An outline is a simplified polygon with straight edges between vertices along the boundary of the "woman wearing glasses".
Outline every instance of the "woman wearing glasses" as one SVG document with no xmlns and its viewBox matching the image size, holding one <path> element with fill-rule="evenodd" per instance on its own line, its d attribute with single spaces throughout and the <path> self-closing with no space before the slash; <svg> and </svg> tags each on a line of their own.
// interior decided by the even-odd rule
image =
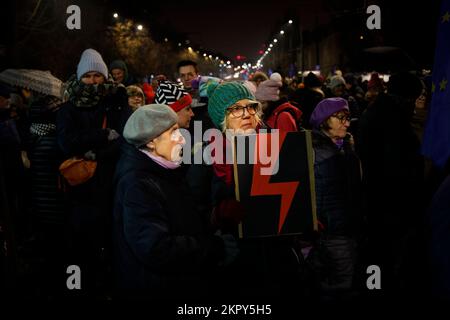
<svg viewBox="0 0 450 320">
<path fill-rule="evenodd" d="M 316 195 L 317 215 L 322 229 L 319 244 L 313 252 L 312 259 L 316 271 L 320 273 L 320 287 L 322 295 L 332 298 L 338 296 L 352 293 L 356 256 L 356 243 L 355 239 L 361 226 L 362 217 L 361 198 L 361 173 L 359 159 L 354 151 L 352 137 L 347 131 L 350 125 L 350 114 L 348 105 L 346 100 L 342 98 L 327 98 L 318 103 L 311 116 L 310 121 L 313 128 L 314 167 L 315 173 Z"/>
<path fill-rule="evenodd" d="M 279 295 L 285 292 L 291 292 L 294 288 L 298 291 L 298 264 L 290 246 L 286 244 L 285 239 L 271 239 L 244 239 L 239 242 L 240 252 L 236 259 L 224 272 L 218 280 L 221 295 L 233 294 L 235 296 L 237 291 L 243 296 L 250 296 Z M 223 145 L 216 145 L 215 151 L 222 147 L 224 158 L 228 148 L 231 149 L 231 142 L 228 133 L 237 134 L 249 134 L 257 132 L 264 126 L 260 118 L 260 104 L 245 86 L 237 82 L 226 82 L 221 84 L 213 83 L 208 85 L 208 112 L 214 125 L 223 133 Z M 191 182 L 191 190 L 195 192 L 199 190 L 210 190 L 211 195 L 203 194 L 198 199 L 212 199 L 210 219 L 214 227 L 224 233 L 237 234 L 238 226 L 242 218 L 246 213 L 244 208 L 235 198 L 235 184 L 232 164 L 216 161 L 210 166 L 204 166 L 192 165 L 188 174 L 188 178 Z M 205 187 L 199 188 L 200 181 L 209 175 L 192 174 L 196 169 L 198 173 L 201 168 L 210 170 L 210 180 L 206 179 Z M 212 141 L 210 145 L 218 142 Z"/>
</svg>

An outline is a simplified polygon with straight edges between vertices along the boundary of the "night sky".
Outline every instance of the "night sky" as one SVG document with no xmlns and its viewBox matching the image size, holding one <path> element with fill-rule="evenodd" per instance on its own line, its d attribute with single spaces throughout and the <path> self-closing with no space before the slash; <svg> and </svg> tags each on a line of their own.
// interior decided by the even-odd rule
<svg viewBox="0 0 450 320">
<path fill-rule="evenodd" d="M 104 33 L 107 27 L 115 23 L 112 13 L 118 12 L 121 18 L 128 18 L 149 28 L 149 32 L 153 40 L 162 44 L 166 36 L 172 44 L 190 39 L 190 46 L 197 50 L 222 57 L 236 62 L 236 55 L 242 55 L 247 57 L 246 61 L 253 63 L 260 57 L 258 51 L 266 49 L 262 46 L 269 44 L 290 18 L 297 23 L 286 27 L 284 39 L 292 39 L 289 32 L 301 27 L 310 44 L 321 40 L 312 32 L 328 26 L 326 35 L 330 35 L 336 25 L 340 25 L 342 36 L 348 45 L 342 48 L 348 51 L 355 48 L 364 48 L 377 45 L 399 47 L 405 51 L 421 66 L 431 69 L 434 56 L 436 34 L 440 1 L 419 2 L 415 3 L 394 2 L 389 0 L 281 0 L 268 2 L 240 0 L 215 1 L 195 0 L 188 1 L 95 0 L 63 0 L 56 2 L 39 2 L 35 0 L 9 0 L 2 4 L 4 10 L 0 11 L 6 18 L 0 20 L 1 30 L 7 30 L 3 48 L 0 41 L 0 51 L 6 58 L 0 65 L 4 67 L 53 68 L 63 78 L 71 69 L 72 64 L 64 60 L 77 60 L 80 53 L 87 47 L 97 47 L 97 33 Z M 371 32 L 366 27 L 367 15 L 365 11 L 369 4 L 378 4 L 381 9 L 381 37 L 371 37 L 377 41 L 369 41 Z M 71 4 L 77 4 L 83 9 L 82 20 L 83 28 L 79 31 L 65 31 L 66 7 Z M 42 4 L 41 11 L 50 15 L 44 19 L 47 23 L 42 30 L 35 29 L 26 30 L 23 25 L 29 20 L 36 2 Z M 58 43 L 58 36 L 70 41 L 62 48 Z M 55 39 L 55 43 L 43 45 L 40 36 L 44 40 Z M 365 33 L 367 43 L 359 42 L 360 34 Z M 45 5 L 53 9 L 44 11 Z M 340 22 L 347 20 L 351 23 L 344 24 Z M 297 41 L 294 48 L 300 49 Z M 107 56 L 109 50 L 103 50 Z M 16 14 L 6 14 L 12 11 Z"/>
<path fill-rule="evenodd" d="M 246 56 L 249 61 L 255 60 L 259 57 L 258 52 L 262 47 L 270 39 L 273 32 L 278 32 L 281 25 L 285 23 L 291 18 L 305 10 L 309 12 L 318 12 L 320 8 L 316 1 L 300 0 L 290 0 L 263 2 L 259 1 L 242 1 L 232 0 L 217 2 L 199 0 L 201 1 L 171 1 L 145 4 L 141 2 L 134 4 L 132 0 L 125 5 L 122 1 L 116 1 L 117 5 L 128 14 L 138 17 L 149 16 L 166 26 L 171 26 L 179 32 L 184 32 L 189 40 L 209 50 L 232 58 L 239 54 Z"/>
<path fill-rule="evenodd" d="M 292 17 L 296 17 L 300 19 L 305 29 L 312 28 L 317 21 L 320 25 L 332 17 L 353 17 L 358 16 L 360 23 L 351 27 L 366 32 L 365 22 L 368 16 L 365 11 L 368 5 L 375 4 L 380 5 L 382 16 L 382 29 L 389 39 L 385 45 L 398 46 L 402 47 L 408 51 L 414 51 L 420 61 L 422 52 L 425 60 L 430 60 L 431 55 L 426 53 L 434 50 L 435 32 L 439 1 L 433 1 L 425 5 L 421 3 L 396 3 L 386 0 L 373 1 L 357 0 L 340 1 L 336 0 L 285 0 L 265 2 L 261 1 L 255 1 L 231 0 L 219 2 L 199 0 L 195 1 L 150 1 L 144 2 L 131 0 L 127 1 L 106 1 L 118 7 L 120 11 L 133 18 L 158 22 L 160 26 L 174 29 L 178 32 L 185 33 L 187 39 L 207 50 L 233 58 L 238 54 L 246 56 L 248 61 L 254 61 L 259 57 L 258 52 L 280 29 L 281 25 L 285 23 Z"/>
</svg>

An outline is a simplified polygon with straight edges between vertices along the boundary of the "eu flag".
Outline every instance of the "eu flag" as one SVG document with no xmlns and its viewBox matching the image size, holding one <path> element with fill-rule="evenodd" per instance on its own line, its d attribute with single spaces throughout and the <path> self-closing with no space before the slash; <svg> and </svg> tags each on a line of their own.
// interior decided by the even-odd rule
<svg viewBox="0 0 450 320">
<path fill-rule="evenodd" d="M 447 161 L 450 157 L 450 83 L 447 82 L 450 78 L 450 0 L 442 0 L 441 8 L 441 12 L 438 23 L 437 40 L 432 78 L 432 96 L 427 124 L 425 129 L 423 145 L 423 154 L 431 159 L 435 165 L 441 168 L 444 167 Z"/>
</svg>

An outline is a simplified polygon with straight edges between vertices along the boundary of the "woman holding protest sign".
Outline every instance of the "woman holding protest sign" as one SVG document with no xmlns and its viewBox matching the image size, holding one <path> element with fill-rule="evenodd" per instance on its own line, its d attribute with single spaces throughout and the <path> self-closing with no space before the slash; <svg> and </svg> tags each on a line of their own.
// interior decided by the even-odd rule
<svg viewBox="0 0 450 320">
<path fill-rule="evenodd" d="M 232 155 L 233 136 L 258 133 L 264 126 L 260 118 L 261 106 L 250 91 L 243 84 L 236 82 L 226 82 L 221 84 L 215 83 L 208 84 L 208 112 L 212 121 L 220 135 L 213 138 L 207 146 L 211 153 L 211 165 L 192 165 L 188 174 L 192 191 L 199 193 L 196 199 L 207 198 L 212 199 L 210 219 L 215 228 L 222 232 L 238 234 L 238 226 L 246 212 L 246 208 L 236 199 L 235 192 L 236 183 L 234 178 L 233 161 L 227 156 Z M 278 237 L 264 238 L 240 239 L 239 244 L 240 252 L 236 260 L 229 267 L 220 281 L 220 290 L 235 295 L 237 291 L 243 296 L 278 296 L 299 289 L 299 264 L 296 256 L 292 250 L 290 239 Z M 211 190 L 209 195 L 201 194 L 201 190 L 208 190 L 209 185 Z"/>
</svg>

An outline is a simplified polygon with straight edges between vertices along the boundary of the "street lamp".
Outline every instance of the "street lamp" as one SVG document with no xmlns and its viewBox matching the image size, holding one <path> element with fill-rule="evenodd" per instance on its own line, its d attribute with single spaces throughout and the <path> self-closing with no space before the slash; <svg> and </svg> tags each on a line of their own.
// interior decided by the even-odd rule
<svg viewBox="0 0 450 320">
<path fill-rule="evenodd" d="M 143 30 L 143 26 L 142 25 L 138 25 L 137 28 L 140 32 L 141 31 Z"/>
<path fill-rule="evenodd" d="M 117 19 L 119 17 L 118 13 L 114 13 L 113 16 L 113 17 Z"/>
</svg>

